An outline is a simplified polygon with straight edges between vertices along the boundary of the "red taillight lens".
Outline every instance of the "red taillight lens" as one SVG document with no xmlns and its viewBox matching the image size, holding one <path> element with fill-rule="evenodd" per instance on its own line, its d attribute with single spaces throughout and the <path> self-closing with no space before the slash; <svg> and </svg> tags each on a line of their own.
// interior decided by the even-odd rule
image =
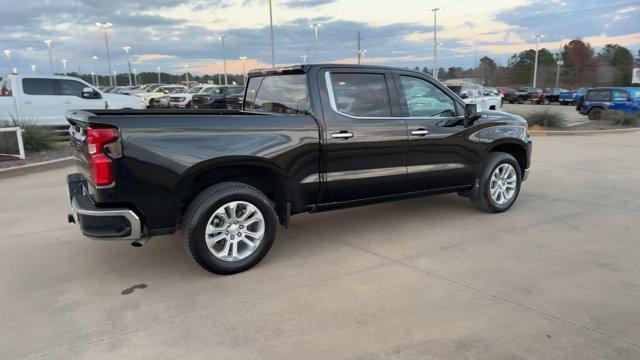
<svg viewBox="0 0 640 360">
<path fill-rule="evenodd" d="M 90 154 L 90 163 L 92 180 L 95 186 L 106 186 L 111 185 L 114 181 L 114 173 L 112 159 L 103 153 L 102 152 L 106 144 L 116 141 L 118 138 L 118 131 L 114 128 L 88 128 L 87 131 L 88 153 Z"/>
</svg>

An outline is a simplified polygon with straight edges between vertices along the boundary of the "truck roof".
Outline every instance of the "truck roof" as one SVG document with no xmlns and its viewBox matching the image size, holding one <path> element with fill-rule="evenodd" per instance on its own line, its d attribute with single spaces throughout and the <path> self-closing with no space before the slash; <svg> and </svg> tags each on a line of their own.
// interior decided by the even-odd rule
<svg viewBox="0 0 640 360">
<path fill-rule="evenodd" d="M 16 78 L 14 79 L 31 78 L 53 79 L 71 79 L 75 80 L 80 78 L 77 77 L 60 75 L 48 75 L 36 74 L 18 75 L 10 74 L 12 75 L 8 75 L 5 79 Z"/>
<path fill-rule="evenodd" d="M 414 72 L 428 76 L 432 75 L 410 69 L 396 67 L 375 65 L 344 64 L 324 63 L 319 63 L 317 64 L 303 64 L 270 68 L 262 68 L 249 70 L 248 77 L 288 74 L 303 74 L 308 72 L 314 68 L 321 68 L 325 67 L 338 68 L 353 68 L 374 69 L 393 70 Z"/>
</svg>

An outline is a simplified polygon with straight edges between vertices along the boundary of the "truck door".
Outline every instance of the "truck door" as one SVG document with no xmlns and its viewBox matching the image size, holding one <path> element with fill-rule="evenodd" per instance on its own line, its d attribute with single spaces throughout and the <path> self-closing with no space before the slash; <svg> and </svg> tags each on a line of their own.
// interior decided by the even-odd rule
<svg viewBox="0 0 640 360">
<path fill-rule="evenodd" d="M 447 120 L 462 119 L 464 109 L 451 95 L 444 87 L 427 78 L 411 73 L 398 72 L 395 78 L 398 85 L 400 102 L 407 120 L 409 140 L 407 168 L 408 172 L 407 191 L 435 190 L 450 187 L 469 185 L 473 183 L 475 167 L 475 155 L 462 133 L 466 128 L 461 120 L 455 125 L 447 124 Z"/>
<path fill-rule="evenodd" d="M 338 68 L 329 70 L 321 70 L 318 75 L 318 81 L 325 123 L 324 156 L 324 169 L 322 176 L 326 185 L 323 198 L 326 203 L 345 201 L 403 193 L 407 174 L 406 163 L 408 135 L 406 121 L 400 117 L 401 112 L 391 73 L 384 70 L 353 68 Z"/>
<path fill-rule="evenodd" d="M 99 98 L 97 99 L 84 99 L 82 95 L 83 88 L 90 87 L 89 85 L 79 81 L 70 79 L 60 79 L 61 96 L 63 100 L 63 106 L 64 110 L 79 109 L 91 110 L 98 109 L 106 109 L 106 104 L 104 100 Z"/>
</svg>

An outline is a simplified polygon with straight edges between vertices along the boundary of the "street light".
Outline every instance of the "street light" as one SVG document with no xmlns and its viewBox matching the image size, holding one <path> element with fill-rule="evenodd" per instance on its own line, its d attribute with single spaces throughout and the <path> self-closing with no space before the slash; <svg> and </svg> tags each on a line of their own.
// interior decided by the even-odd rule
<svg viewBox="0 0 640 360">
<path fill-rule="evenodd" d="M 271 50 L 272 64 L 272 68 L 275 68 L 275 56 L 274 37 L 273 26 L 272 5 L 272 0 L 269 0 L 269 7 L 270 27 L 270 34 Z"/>
<path fill-rule="evenodd" d="M 365 54 L 367 51 L 366 49 L 362 49 L 361 48 L 360 53 L 361 64 L 364 64 Z"/>
<path fill-rule="evenodd" d="M 557 88 L 559 88 L 559 79 L 561 66 L 565 65 L 562 59 L 561 61 L 560 54 L 558 54 L 556 59 L 557 63 L 556 79 L 555 86 Z"/>
<path fill-rule="evenodd" d="M 54 67 L 52 57 L 52 51 L 53 41 L 51 40 L 45 40 L 43 41 L 46 46 L 48 50 L 48 52 L 50 63 L 51 74 L 54 74 Z"/>
<path fill-rule="evenodd" d="M 113 82 L 114 86 L 118 86 L 117 81 L 117 76 L 116 78 L 117 73 L 116 70 L 113 70 L 112 72 L 113 78 Z"/>
<path fill-rule="evenodd" d="M 138 86 L 137 70 L 135 69 L 133 69 L 133 75 L 134 85 Z"/>
<path fill-rule="evenodd" d="M 306 64 L 307 62 L 308 55 L 306 54 L 300 55 L 301 59 L 302 57 L 303 64 Z"/>
<path fill-rule="evenodd" d="M 536 44 L 535 59 L 534 66 L 533 83 L 532 87 L 535 88 L 537 84 L 537 76 L 538 60 L 538 56 L 540 39 L 546 37 L 543 35 L 535 35 L 531 37 L 536 39 Z"/>
<path fill-rule="evenodd" d="M 107 31 L 109 28 L 113 26 L 113 24 L 108 22 L 104 23 L 96 22 L 96 25 L 100 27 L 104 30 L 105 42 L 107 59 L 108 63 L 108 71 L 110 81 L 110 85 L 113 85 L 115 79 L 112 79 L 111 76 L 112 71 L 110 59 L 110 53 L 108 40 Z"/>
<path fill-rule="evenodd" d="M 3 52 L 5 57 L 8 61 L 11 69 L 11 60 L 12 51 L 8 49 L 5 49 Z M 11 74 L 11 71 L 10 72 Z"/>
<path fill-rule="evenodd" d="M 438 76 L 438 53 L 437 32 L 437 12 L 440 10 L 444 10 L 444 8 L 434 8 L 430 10 L 433 12 L 434 16 L 433 41 L 434 55 L 434 59 L 433 78 L 437 80 Z"/>
<path fill-rule="evenodd" d="M 61 60 L 63 67 L 63 72 L 66 77 L 67 75 L 67 66 L 68 62 L 67 59 L 63 59 Z"/>
<path fill-rule="evenodd" d="M 131 68 L 130 55 L 129 57 L 131 47 L 126 45 L 121 48 L 125 51 L 128 65 L 128 69 L 129 73 L 128 74 L 129 86 L 133 85 L 132 84 Z"/>
<path fill-rule="evenodd" d="M 243 68 L 243 79 L 245 85 L 246 83 L 246 60 L 249 59 L 245 56 L 240 56 L 239 59 L 242 60 Z"/>
<path fill-rule="evenodd" d="M 218 85 L 222 85 L 221 77 L 221 73 L 218 68 Z M 216 65 L 218 66 L 222 64 L 221 63 L 220 61 L 216 61 L 215 64 Z"/>
<path fill-rule="evenodd" d="M 99 81 L 97 69 L 98 56 L 93 55 L 91 59 L 93 60 L 94 64 L 94 71 L 92 74 L 95 76 L 94 81 L 94 85 L 96 86 L 100 86 Z"/>
<path fill-rule="evenodd" d="M 222 46 L 223 63 L 224 73 L 225 85 L 228 85 L 227 70 L 226 63 L 225 44 L 225 38 L 227 38 L 227 36 L 223 35 L 218 37 L 221 40 Z"/>
<path fill-rule="evenodd" d="M 33 73 L 35 74 L 37 69 L 37 66 L 33 64 L 32 63 L 31 68 Z"/>
<path fill-rule="evenodd" d="M 318 60 L 318 28 L 322 25 L 319 23 L 314 23 L 316 24 L 311 24 L 310 27 L 314 29 L 314 62 L 316 63 L 320 62 Z"/>
<path fill-rule="evenodd" d="M 189 74 L 188 72 L 189 64 L 186 64 L 184 65 L 186 77 L 186 85 L 188 89 L 189 87 Z"/>
<path fill-rule="evenodd" d="M 161 67 L 159 66 L 157 66 L 156 68 L 158 80 L 159 85 L 160 84 L 162 84 L 160 71 Z"/>
</svg>

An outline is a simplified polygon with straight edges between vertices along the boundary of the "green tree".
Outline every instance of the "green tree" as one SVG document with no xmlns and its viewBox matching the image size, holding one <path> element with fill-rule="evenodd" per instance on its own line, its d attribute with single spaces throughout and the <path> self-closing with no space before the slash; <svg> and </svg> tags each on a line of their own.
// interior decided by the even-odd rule
<svg viewBox="0 0 640 360">
<path fill-rule="evenodd" d="M 478 72 L 478 76 L 485 79 L 485 84 L 489 84 L 494 85 L 495 83 L 496 74 L 498 67 L 494 60 L 487 56 L 483 56 L 479 61 Z"/>
<path fill-rule="evenodd" d="M 446 78 L 449 79 L 461 78 L 464 70 L 463 69 L 462 67 L 449 67 L 446 73 Z"/>
<path fill-rule="evenodd" d="M 615 44 L 606 44 L 598 54 L 598 59 L 600 67 L 598 72 L 600 76 L 599 80 L 602 83 L 607 83 L 611 85 L 630 85 L 632 80 L 633 63 L 634 62 L 632 53 L 625 47 Z"/>
<path fill-rule="evenodd" d="M 510 74 L 510 80 L 512 84 L 525 85 L 530 85 L 533 81 L 533 74 L 535 65 L 535 55 L 536 51 L 533 49 L 529 49 L 513 55 L 511 57 L 508 61 L 508 66 Z M 547 70 L 554 68 L 556 62 L 552 53 L 547 48 L 543 48 L 538 51 L 538 81 L 537 86 L 541 87 L 548 86 L 552 83 L 550 79 L 553 75 L 551 71 Z"/>
</svg>

